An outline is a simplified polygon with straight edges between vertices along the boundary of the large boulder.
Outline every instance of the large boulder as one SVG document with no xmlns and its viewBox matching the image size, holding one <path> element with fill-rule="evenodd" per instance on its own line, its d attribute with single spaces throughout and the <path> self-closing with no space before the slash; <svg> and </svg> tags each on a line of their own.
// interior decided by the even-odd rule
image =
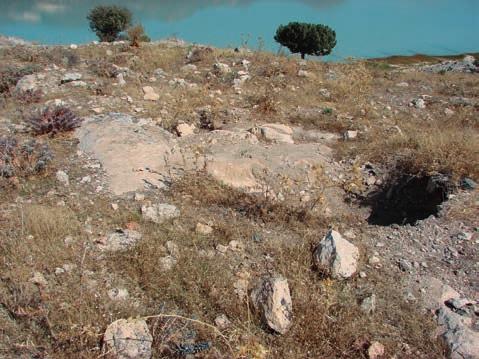
<svg viewBox="0 0 479 359">
<path fill-rule="evenodd" d="M 286 334 L 292 323 L 292 302 L 289 288 L 287 280 L 280 276 L 275 276 L 262 279 L 252 292 L 251 295 L 251 299 L 254 307 L 261 315 L 263 321 L 268 327 L 281 334 Z"/>
<path fill-rule="evenodd" d="M 313 255 L 314 261 L 319 270 L 335 279 L 345 279 L 350 277 L 356 272 L 359 258 L 359 251 L 357 247 L 342 237 L 341 234 L 333 230 L 330 230 L 314 251 Z"/>
<path fill-rule="evenodd" d="M 437 323 L 443 327 L 442 336 L 444 339 L 448 348 L 448 358 L 453 359 L 479 359 L 479 332 L 473 329 L 471 318 L 456 313 L 449 308 L 443 307 L 438 312 Z"/>
<path fill-rule="evenodd" d="M 152 343 L 153 339 L 150 333 L 147 325 L 145 321 L 140 319 L 121 319 L 114 322 L 107 327 L 103 340 L 104 342 L 104 350 L 107 354 L 107 357 L 118 359 L 150 359 L 152 355 Z"/>
</svg>

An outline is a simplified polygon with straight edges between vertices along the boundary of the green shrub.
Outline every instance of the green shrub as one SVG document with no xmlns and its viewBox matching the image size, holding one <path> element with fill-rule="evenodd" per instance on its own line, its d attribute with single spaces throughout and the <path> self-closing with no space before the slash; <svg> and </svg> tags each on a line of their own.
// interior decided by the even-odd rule
<svg viewBox="0 0 479 359">
<path fill-rule="evenodd" d="M 285 26 L 280 25 L 274 38 L 277 42 L 286 47 L 293 53 L 300 53 L 302 58 L 304 59 L 306 54 L 309 55 L 322 56 L 329 55 L 334 47 L 336 46 L 336 32 L 326 25 L 292 22 Z"/>
<path fill-rule="evenodd" d="M 100 41 L 108 42 L 112 42 L 118 39 L 119 34 L 127 29 L 131 25 L 132 19 L 132 12 L 126 8 L 112 5 L 110 6 L 97 6 L 91 10 L 87 17 L 91 30 L 99 37 Z"/>
</svg>

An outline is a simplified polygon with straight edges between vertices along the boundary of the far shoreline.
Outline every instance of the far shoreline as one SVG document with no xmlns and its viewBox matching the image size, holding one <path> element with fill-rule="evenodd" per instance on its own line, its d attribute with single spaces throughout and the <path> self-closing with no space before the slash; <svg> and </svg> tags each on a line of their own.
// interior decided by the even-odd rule
<svg viewBox="0 0 479 359">
<path fill-rule="evenodd" d="M 402 55 L 400 54 L 381 57 L 360 57 L 348 56 L 341 59 L 329 60 L 326 62 L 343 62 L 349 59 L 380 63 L 386 63 L 390 65 L 408 65 L 420 63 L 436 63 L 446 61 L 462 60 L 465 56 L 470 55 L 479 60 L 479 51 L 477 52 L 468 52 L 445 55 L 432 55 L 419 53 L 411 55 Z M 99 45 L 103 44 L 96 41 L 74 44 L 44 44 L 13 36 L 4 35 L 0 34 L 0 48 L 6 46 L 36 46 L 59 47 L 84 46 Z M 204 46 L 221 49 L 221 47 L 196 43 L 190 43 L 178 38 L 163 38 L 165 39 L 153 40 L 151 44 L 158 44 L 172 42 L 177 42 L 180 47 L 180 43 L 184 46 Z M 309 56 L 308 59 L 316 59 L 316 57 Z M 247 50 L 256 51 L 255 49 L 246 48 Z M 270 51 L 264 50 L 268 52 L 275 53 L 274 51 Z M 287 54 L 290 56 L 296 56 L 293 54 Z M 108 46 L 116 43 L 109 43 Z M 224 47 L 226 50 L 228 47 Z"/>
</svg>

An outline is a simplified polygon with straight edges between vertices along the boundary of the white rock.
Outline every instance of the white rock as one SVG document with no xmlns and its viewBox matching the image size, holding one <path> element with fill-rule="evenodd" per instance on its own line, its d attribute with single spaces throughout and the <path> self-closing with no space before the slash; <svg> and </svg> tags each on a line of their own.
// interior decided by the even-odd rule
<svg viewBox="0 0 479 359">
<path fill-rule="evenodd" d="M 178 246 L 175 242 L 171 241 L 169 241 L 166 243 L 166 247 L 170 255 L 174 257 L 174 258 L 178 258 L 180 255 L 180 251 Z"/>
<path fill-rule="evenodd" d="M 230 73 L 231 73 L 232 70 L 231 70 L 230 66 L 224 63 L 215 63 L 213 66 L 214 70 L 219 73 L 223 75 Z"/>
<path fill-rule="evenodd" d="M 48 284 L 47 280 L 41 272 L 35 272 L 30 280 L 33 284 L 37 285 L 40 287 L 46 287 Z"/>
<path fill-rule="evenodd" d="M 358 131 L 348 130 L 343 135 L 343 136 L 345 140 L 349 140 L 356 139 L 358 135 Z"/>
<path fill-rule="evenodd" d="M 177 134 L 181 137 L 185 137 L 188 136 L 193 135 L 195 130 L 195 126 L 184 123 L 181 123 L 176 126 L 176 130 Z"/>
<path fill-rule="evenodd" d="M 126 230 L 119 230 L 115 232 L 108 235 L 105 240 L 98 244 L 100 249 L 113 252 L 126 250 L 135 246 L 138 241 L 143 237 L 139 232 L 132 230 L 124 229 Z"/>
<path fill-rule="evenodd" d="M 176 265 L 177 261 L 173 256 L 166 256 L 159 259 L 159 263 L 158 263 L 160 267 L 163 271 L 170 271 Z"/>
<path fill-rule="evenodd" d="M 126 84 L 126 82 L 124 78 L 124 74 L 123 73 L 119 73 L 116 77 L 118 81 L 118 85 L 121 86 L 125 86 Z"/>
<path fill-rule="evenodd" d="M 153 101 L 158 101 L 160 97 L 151 86 L 144 86 L 143 88 L 144 96 L 144 100 Z"/>
<path fill-rule="evenodd" d="M 141 209 L 142 214 L 143 218 L 159 224 L 171 219 L 179 217 L 180 212 L 176 206 L 168 204 L 161 203 L 159 204 L 155 204 L 151 206 L 143 205 Z"/>
<path fill-rule="evenodd" d="M 66 172 L 62 171 L 63 170 L 58 170 L 56 173 L 56 177 L 57 181 L 64 185 L 65 186 L 69 186 L 69 177 Z"/>
<path fill-rule="evenodd" d="M 265 324 L 275 331 L 281 334 L 285 334 L 288 331 L 292 324 L 292 302 L 288 283 L 286 279 L 280 276 L 266 278 L 261 280 L 257 287 L 255 287 L 251 294 L 251 299 L 255 308 L 260 314 Z"/>
<path fill-rule="evenodd" d="M 107 327 L 103 340 L 105 346 L 104 351 L 110 356 L 116 359 L 150 359 L 152 355 L 152 345 L 153 339 L 150 333 L 147 325 L 145 321 L 141 319 L 121 319 L 114 322 Z"/>
<path fill-rule="evenodd" d="M 397 83 L 396 86 L 399 87 L 405 88 L 409 87 L 409 84 L 406 82 L 399 82 L 401 83 Z"/>
<path fill-rule="evenodd" d="M 359 258 L 359 251 L 357 247 L 343 238 L 338 232 L 331 230 L 323 239 L 313 253 L 314 260 L 319 270 L 335 279 L 345 279 L 350 277 L 356 272 Z"/>
<path fill-rule="evenodd" d="M 119 205 L 116 203 L 112 203 L 111 206 L 114 211 L 117 211 L 119 209 Z"/>
<path fill-rule="evenodd" d="M 299 70 L 298 73 L 298 77 L 302 77 L 306 78 L 311 76 L 311 73 L 305 70 Z"/>
<path fill-rule="evenodd" d="M 288 126 L 280 124 L 264 124 L 255 129 L 249 130 L 254 133 L 259 131 L 259 133 L 264 139 L 275 142 L 284 143 L 294 144 L 293 136 L 293 130 Z"/>
<path fill-rule="evenodd" d="M 188 64 L 186 65 L 185 65 L 181 67 L 181 71 L 186 72 L 190 72 L 197 71 L 197 66 L 193 64 Z"/>
<path fill-rule="evenodd" d="M 73 50 L 78 49 L 78 45 L 74 44 L 72 44 L 69 46 L 71 50 L 72 48 Z"/>
<path fill-rule="evenodd" d="M 139 192 L 135 193 L 134 197 L 135 201 L 144 201 L 145 199 L 145 195 L 142 193 L 137 193 Z"/>
<path fill-rule="evenodd" d="M 385 353 L 385 349 L 383 345 L 381 343 L 377 342 L 374 342 L 369 346 L 368 351 L 368 358 L 371 359 L 378 359 L 383 358 Z"/>
<path fill-rule="evenodd" d="M 365 298 L 361 303 L 360 308 L 363 313 L 367 314 L 371 314 L 375 312 L 376 308 L 376 296 L 377 295 L 373 294 L 370 296 Z"/>
<path fill-rule="evenodd" d="M 223 330 L 227 328 L 231 325 L 231 322 L 226 315 L 223 314 L 215 318 L 215 325 L 221 330 Z"/>
<path fill-rule="evenodd" d="M 197 223 L 195 230 L 197 234 L 207 235 L 211 234 L 213 232 L 213 228 L 211 226 L 201 223 Z"/>
<path fill-rule="evenodd" d="M 426 104 L 424 100 L 424 99 L 419 98 L 412 101 L 412 105 L 418 109 L 424 109 L 426 108 Z"/>
<path fill-rule="evenodd" d="M 61 82 L 62 84 L 72 82 L 78 81 L 82 79 L 82 74 L 78 73 L 67 73 L 62 77 Z"/>
<path fill-rule="evenodd" d="M 448 108 L 445 108 L 444 113 L 445 115 L 449 117 L 454 115 L 455 113 L 454 111 Z"/>
</svg>

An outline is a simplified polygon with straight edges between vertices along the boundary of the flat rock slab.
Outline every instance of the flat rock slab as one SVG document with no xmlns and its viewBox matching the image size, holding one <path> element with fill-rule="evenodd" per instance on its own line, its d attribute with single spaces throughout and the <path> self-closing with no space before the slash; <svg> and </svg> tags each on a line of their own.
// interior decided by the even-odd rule
<svg viewBox="0 0 479 359">
<path fill-rule="evenodd" d="M 143 189 L 146 182 L 159 186 L 163 185 L 164 178 L 161 174 L 165 169 L 165 158 L 169 155 L 173 142 L 172 136 L 167 132 L 156 126 L 147 125 L 143 126 L 131 116 L 123 114 L 110 114 L 105 116 L 96 116 L 85 119 L 81 127 L 76 131 L 76 135 L 80 142 L 79 146 L 81 150 L 90 154 L 100 161 L 108 176 L 110 189 L 114 194 L 119 195 L 124 193 Z"/>
<path fill-rule="evenodd" d="M 258 192 L 263 190 L 268 181 L 278 183 L 277 176 L 290 178 L 290 183 L 305 186 L 314 182 L 313 171 L 319 166 L 326 169 L 331 166 L 332 150 L 322 143 L 276 143 L 270 144 L 259 141 L 255 135 L 243 129 L 217 130 L 179 138 L 148 121 L 136 119 L 128 115 L 111 113 L 107 115 L 100 115 L 85 119 L 81 128 L 77 129 L 76 135 L 80 142 L 80 149 L 94 157 L 101 162 L 107 175 L 111 191 L 117 195 L 143 189 L 146 183 L 161 188 L 168 182 L 178 178 L 184 174 L 206 169 L 207 173 L 224 184 L 251 192 Z"/>
</svg>

